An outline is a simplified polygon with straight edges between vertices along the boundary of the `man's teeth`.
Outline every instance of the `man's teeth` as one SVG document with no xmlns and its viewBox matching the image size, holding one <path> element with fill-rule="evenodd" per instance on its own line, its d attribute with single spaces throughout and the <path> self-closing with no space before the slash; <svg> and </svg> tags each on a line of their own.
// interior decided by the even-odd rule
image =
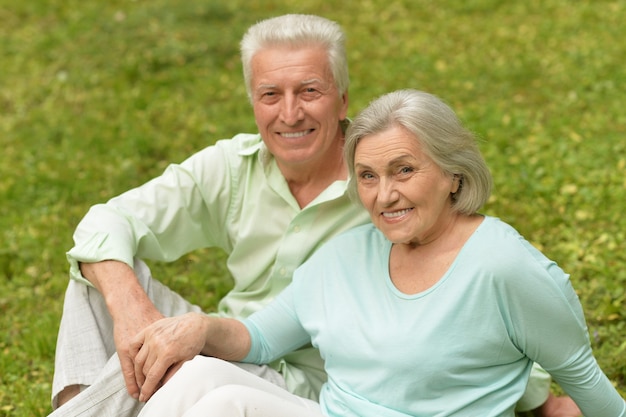
<svg viewBox="0 0 626 417">
<path fill-rule="evenodd" d="M 383 212 L 382 215 L 387 218 L 392 218 L 399 217 L 406 214 L 412 210 L 410 209 L 405 209 L 403 210 L 391 212 Z"/>
<path fill-rule="evenodd" d="M 304 136 L 309 133 L 310 133 L 310 130 L 305 130 L 307 131 L 295 132 L 285 133 L 281 133 L 282 136 L 286 138 L 298 138 Z"/>
</svg>

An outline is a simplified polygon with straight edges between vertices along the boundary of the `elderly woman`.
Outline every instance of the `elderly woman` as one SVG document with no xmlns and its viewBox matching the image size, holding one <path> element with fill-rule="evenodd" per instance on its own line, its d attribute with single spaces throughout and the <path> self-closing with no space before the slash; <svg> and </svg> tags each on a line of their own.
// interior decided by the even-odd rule
<svg viewBox="0 0 626 417">
<path fill-rule="evenodd" d="M 198 316 L 198 330 L 206 335 L 205 355 L 233 361 L 267 363 L 308 342 L 318 347 L 325 361 L 328 379 L 322 390 L 319 404 L 298 397 L 227 362 L 201 356 L 189 362 L 146 404 L 142 416 L 373 416 L 513 416 L 515 403 L 523 393 L 534 361 L 542 365 L 589 417 L 626 417 L 626 404 L 599 368 L 591 352 L 583 311 L 567 275 L 503 221 L 476 213 L 490 196 L 491 176 L 471 134 L 463 128 L 453 111 L 434 95 L 407 89 L 378 98 L 354 120 L 346 136 L 345 153 L 354 192 L 370 215 L 373 224 L 361 226 L 332 239 L 295 273 L 294 281 L 272 304 L 243 321 Z M 209 384 L 203 379 L 208 373 L 214 376 Z"/>
</svg>

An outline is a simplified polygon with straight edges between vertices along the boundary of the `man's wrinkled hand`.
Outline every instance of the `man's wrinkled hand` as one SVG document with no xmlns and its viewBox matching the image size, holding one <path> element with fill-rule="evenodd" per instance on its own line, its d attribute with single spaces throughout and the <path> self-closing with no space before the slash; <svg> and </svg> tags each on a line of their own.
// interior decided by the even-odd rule
<svg viewBox="0 0 626 417">
<path fill-rule="evenodd" d="M 134 374 L 140 391 L 139 400 L 146 402 L 160 386 L 164 383 L 181 367 L 183 363 L 201 353 L 205 345 L 206 337 L 206 316 L 198 313 L 189 313 L 184 315 L 170 318 L 165 318 L 157 321 L 147 327 L 136 336 L 131 343 L 129 353 L 134 365 Z"/>
</svg>

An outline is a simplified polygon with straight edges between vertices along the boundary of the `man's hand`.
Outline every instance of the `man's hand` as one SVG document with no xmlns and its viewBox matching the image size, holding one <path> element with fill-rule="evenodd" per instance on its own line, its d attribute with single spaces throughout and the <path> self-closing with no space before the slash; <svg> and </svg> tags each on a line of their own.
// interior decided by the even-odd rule
<svg viewBox="0 0 626 417">
<path fill-rule="evenodd" d="M 147 401 L 161 385 L 167 381 L 182 365 L 186 361 L 191 359 L 202 352 L 205 346 L 209 319 L 205 315 L 197 313 L 189 313 L 184 315 L 170 318 L 164 318 L 147 327 L 134 338 L 130 346 L 130 358 L 134 364 L 133 373 L 137 381 L 140 390 L 139 401 Z"/>
</svg>

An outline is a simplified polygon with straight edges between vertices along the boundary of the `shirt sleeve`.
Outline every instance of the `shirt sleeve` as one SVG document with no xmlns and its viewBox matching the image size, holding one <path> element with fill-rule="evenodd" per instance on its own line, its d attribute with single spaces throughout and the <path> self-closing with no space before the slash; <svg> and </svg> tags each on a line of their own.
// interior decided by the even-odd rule
<svg viewBox="0 0 626 417">
<path fill-rule="evenodd" d="M 228 250 L 228 234 L 223 225 L 227 224 L 232 174 L 222 147 L 212 146 L 199 152 L 180 164 L 170 165 L 162 175 L 103 204 L 93 206 L 81 221 L 74 234 L 74 247 L 66 254 L 70 264 L 70 277 L 91 284 L 81 276 L 78 262 L 96 262 L 104 260 L 119 260 L 132 267 L 134 257 L 170 262 L 195 249 L 210 246 L 218 246 Z"/>
<path fill-rule="evenodd" d="M 526 268 L 519 268 L 523 275 L 507 282 L 508 290 L 505 297 L 512 325 L 512 336 L 517 346 L 531 359 L 541 365 L 579 406 L 585 415 L 599 417 L 626 416 L 626 404 L 611 384 L 598 365 L 592 353 L 582 307 L 567 275 L 554 263 L 530 246 L 529 242 L 524 242 L 525 251 L 532 258 L 526 258 Z"/>
<path fill-rule="evenodd" d="M 269 363 L 305 345 L 310 342 L 310 337 L 301 324 L 294 309 L 293 286 L 290 285 L 275 299 L 266 307 L 243 320 L 243 323 L 249 331 L 251 339 L 251 349 L 242 362 L 261 364 Z"/>
</svg>

